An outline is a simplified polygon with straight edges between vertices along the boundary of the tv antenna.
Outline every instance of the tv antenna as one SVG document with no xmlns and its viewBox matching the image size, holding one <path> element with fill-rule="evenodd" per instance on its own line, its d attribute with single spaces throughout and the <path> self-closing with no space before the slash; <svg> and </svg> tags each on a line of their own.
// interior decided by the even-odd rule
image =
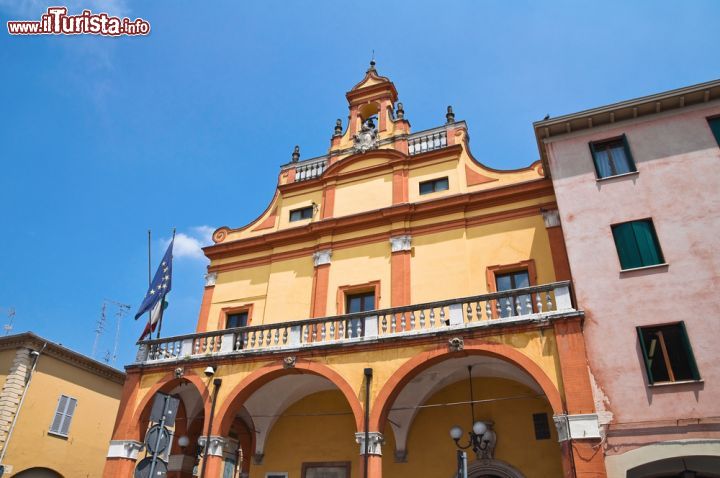
<svg viewBox="0 0 720 478">
<path fill-rule="evenodd" d="M 107 323 L 107 314 L 108 306 L 115 306 L 115 312 L 116 328 L 112 355 L 109 350 L 106 353 L 104 359 L 105 363 L 115 363 L 119 344 L 120 325 L 122 319 L 130 310 L 132 306 L 109 299 L 104 299 L 102 306 L 100 319 L 96 322 L 95 337 L 92 352 L 92 358 L 96 358 L 97 348 L 100 337 L 105 331 Z"/>
<path fill-rule="evenodd" d="M 13 328 L 13 322 L 16 314 L 15 307 L 11 307 L 7 309 L 8 311 L 7 315 L 9 320 L 8 319 L 8 323 L 3 326 L 5 333 L 6 336 L 10 334 Z"/>
</svg>

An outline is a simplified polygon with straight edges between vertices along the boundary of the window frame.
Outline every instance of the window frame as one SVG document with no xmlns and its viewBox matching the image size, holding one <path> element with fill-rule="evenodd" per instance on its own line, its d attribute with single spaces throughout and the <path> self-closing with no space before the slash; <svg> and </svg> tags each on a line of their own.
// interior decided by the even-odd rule
<svg viewBox="0 0 720 478">
<path fill-rule="evenodd" d="M 247 322 L 245 326 L 251 325 L 253 308 L 254 304 L 251 303 L 241 305 L 229 307 L 225 307 L 221 309 L 218 321 L 218 325 L 217 330 L 224 330 L 228 329 L 227 324 L 228 318 L 233 315 L 237 315 L 243 313 L 247 313 Z"/>
<path fill-rule="evenodd" d="M 637 219 L 611 224 L 611 235 L 614 243 L 621 272 L 649 268 L 665 266 L 667 264 L 652 217 Z M 634 242 L 641 265 L 632 267 L 624 267 L 620 250 L 618 243 L 618 236 L 615 234 L 619 227 L 644 222 L 649 223 L 650 227 L 651 237 L 654 242 L 655 251 L 660 261 L 652 264 L 645 264 L 642 258 L 642 253 L 635 233 L 635 229 L 632 228 Z"/>
<path fill-rule="evenodd" d="M 310 205 L 308 206 L 304 206 L 299 208 L 291 209 L 289 212 L 289 222 L 295 222 L 312 219 L 314 216 L 315 210 L 315 206 Z M 300 213 L 300 217 L 296 218 L 292 218 L 294 213 Z M 306 216 L 305 212 L 309 212 L 309 216 Z"/>
<path fill-rule="evenodd" d="M 642 356 L 642 360 L 649 386 L 663 385 L 694 382 L 701 382 L 702 380 L 692 348 L 684 321 L 666 323 L 649 325 L 637 326 L 636 331 L 638 343 Z M 669 380 L 656 381 L 653 375 L 651 361 L 653 359 L 648 356 L 648 347 L 643 336 L 643 331 L 654 329 L 664 328 L 678 325 L 684 350 L 692 378 L 675 379 L 671 360 L 665 342 L 664 337 L 660 336 L 660 357 L 664 360 Z"/>
<path fill-rule="evenodd" d="M 536 442 L 542 440 L 547 440 L 552 438 L 552 432 L 550 426 L 549 416 L 547 412 L 532 413 L 533 429 Z"/>
<path fill-rule="evenodd" d="M 350 478 L 351 474 L 351 461 L 343 461 L 341 462 L 303 462 L 301 466 L 301 478 L 306 478 L 309 469 L 316 468 L 345 468 L 345 478 Z"/>
<path fill-rule="evenodd" d="M 597 180 L 600 180 L 618 177 L 630 174 L 636 174 L 638 171 L 626 135 L 624 134 L 618 136 L 589 142 L 589 146 Z M 630 170 L 626 172 L 618 173 L 616 165 L 611 153 L 607 146 L 621 141 L 628 162 L 628 166 Z M 606 146 L 605 150 L 607 151 L 610 166 L 613 173 L 609 175 L 602 176 L 599 168 L 596 153 L 602 151 L 602 150 L 597 147 L 602 145 Z"/>
<path fill-rule="evenodd" d="M 720 115 L 714 115 L 706 118 L 708 126 L 718 145 L 720 148 Z M 715 125 L 712 123 L 716 123 Z"/>
<path fill-rule="evenodd" d="M 48 434 L 60 437 L 67 438 L 69 437 L 70 428 L 77 408 L 78 403 L 78 399 L 64 394 L 59 395 L 55 411 L 53 414 L 50 426 L 48 430 Z M 56 431 L 52 428 L 59 414 L 63 417 L 59 421 Z M 63 397 L 67 400 L 62 411 L 60 409 Z M 69 414 L 67 413 L 70 403 L 74 403 L 72 410 Z M 62 432 L 63 428 L 67 430 L 65 433 Z M 67 423 L 67 427 L 63 426 Z"/>
<path fill-rule="evenodd" d="M 449 190 L 449 176 L 442 177 L 419 182 L 419 187 L 418 192 L 421 196 Z M 423 192 L 423 186 L 429 184 L 430 184 L 432 190 Z M 438 183 L 445 182 L 446 187 L 442 189 L 438 189 Z"/>
<path fill-rule="evenodd" d="M 337 315 L 347 315 L 347 302 L 349 297 L 362 294 L 374 295 L 374 310 L 380 309 L 380 281 L 378 280 L 362 284 L 341 286 L 338 288 L 337 303 Z M 345 319 L 344 332 L 345 338 L 348 338 L 348 329 L 349 321 Z M 363 320 L 361 327 L 361 336 L 364 336 L 365 332 L 365 324 Z"/>
<path fill-rule="evenodd" d="M 487 289 L 488 293 L 493 293 L 498 292 L 497 283 L 497 276 L 526 271 L 528 275 L 529 288 L 537 285 L 537 274 L 536 265 L 534 259 L 530 259 L 510 264 L 488 266 L 486 269 Z M 536 311 L 536 294 L 531 294 L 531 301 L 534 314 Z M 492 319 L 498 318 L 496 307 L 492 307 Z M 513 300 L 513 310 L 515 305 Z"/>
</svg>

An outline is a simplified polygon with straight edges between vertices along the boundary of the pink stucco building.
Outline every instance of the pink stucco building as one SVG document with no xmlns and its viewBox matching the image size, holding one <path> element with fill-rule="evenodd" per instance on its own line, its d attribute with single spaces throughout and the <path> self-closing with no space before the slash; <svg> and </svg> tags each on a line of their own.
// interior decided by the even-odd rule
<svg viewBox="0 0 720 478">
<path fill-rule="evenodd" d="M 577 299 L 586 313 L 584 330 L 596 405 L 600 420 L 607 471 L 610 478 L 681 477 L 720 477 L 720 350 L 720 152 L 720 80 L 538 122 L 533 124 L 544 164 L 552 176 Z"/>
</svg>

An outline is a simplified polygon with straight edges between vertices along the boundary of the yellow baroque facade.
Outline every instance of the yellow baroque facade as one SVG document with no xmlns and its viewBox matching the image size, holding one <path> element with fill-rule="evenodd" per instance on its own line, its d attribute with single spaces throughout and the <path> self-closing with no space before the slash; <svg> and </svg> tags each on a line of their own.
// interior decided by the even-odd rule
<svg viewBox="0 0 720 478">
<path fill-rule="evenodd" d="M 104 477 L 129 477 L 147 450 L 143 446 L 153 400 L 161 392 L 180 398 L 171 451 L 166 454 L 168 476 L 280 478 L 349 477 L 451 477 L 458 471 L 457 449 L 468 450 L 468 477 L 605 477 L 582 331 L 583 311 L 573 302 L 570 273 L 551 182 L 540 161 L 520 170 L 500 171 L 483 166 L 471 156 L 467 126 L 448 108 L 445 125 L 412 134 L 393 82 L 378 74 L 372 62 L 364 78 L 346 94 L 350 113 L 346 126 L 339 119 L 326 156 L 303 160 L 297 147 L 290 162 L 282 167 L 271 204 L 255 221 L 241 228 L 219 227 L 205 252 L 210 261 L 196 332 L 190 334 L 140 342 L 137 361 L 127 367 L 127 379 L 105 467 Z"/>
</svg>

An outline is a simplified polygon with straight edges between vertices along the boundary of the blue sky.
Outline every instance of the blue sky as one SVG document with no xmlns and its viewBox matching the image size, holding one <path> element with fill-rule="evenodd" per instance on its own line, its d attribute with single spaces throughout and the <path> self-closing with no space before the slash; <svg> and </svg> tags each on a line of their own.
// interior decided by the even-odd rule
<svg viewBox="0 0 720 478">
<path fill-rule="evenodd" d="M 720 2 L 469 2 L 295 2 L 69 1 L 70 14 L 83 8 L 143 18 L 151 22 L 152 32 L 148 37 L 9 37 L 4 25 L 7 20 L 37 19 L 47 6 L 63 2 L 34 0 L 0 0 L 0 57 L 2 113 L 0 120 L 0 326 L 11 306 L 16 310 L 14 332 L 29 330 L 90 355 L 104 298 L 138 306 L 147 288 L 147 229 L 153 229 L 153 257 L 159 258 L 174 226 L 179 231 L 173 286 L 163 332 L 177 334 L 195 331 L 206 262 L 198 250 L 216 226 L 243 226 L 263 211 L 273 194 L 279 166 L 289 161 L 293 146 L 299 143 L 304 159 L 325 153 L 336 118 L 348 117 L 344 93 L 362 78 L 374 48 L 379 72 L 394 81 L 414 131 L 441 125 L 447 104 L 469 124 L 474 156 L 495 169 L 527 166 L 539 157 L 531 128 L 534 120 L 719 78 Z M 126 317 L 121 324 L 118 366 L 131 361 L 142 325 Z M 100 360 L 113 347 L 115 320 L 112 308 L 96 354 Z"/>
</svg>

